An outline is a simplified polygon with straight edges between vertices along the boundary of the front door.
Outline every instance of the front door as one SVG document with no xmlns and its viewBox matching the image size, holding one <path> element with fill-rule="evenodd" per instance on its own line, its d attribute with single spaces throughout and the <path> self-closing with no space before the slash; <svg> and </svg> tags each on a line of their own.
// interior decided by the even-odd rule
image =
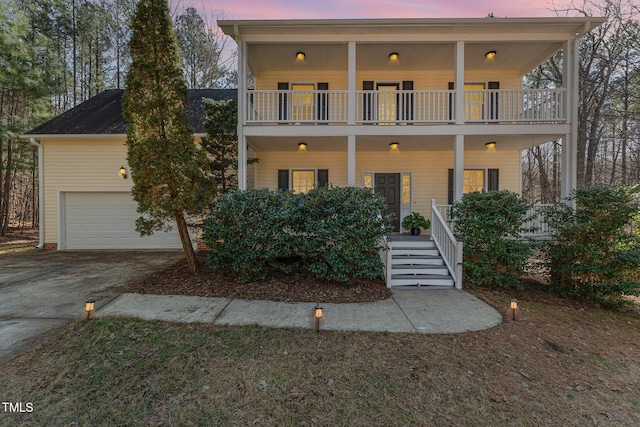
<svg viewBox="0 0 640 427">
<path fill-rule="evenodd" d="M 375 182 L 375 189 L 376 193 L 382 196 L 386 201 L 386 205 L 385 214 L 394 214 L 394 218 L 392 224 L 392 231 L 396 232 L 400 232 L 400 204 L 401 200 L 400 187 L 401 176 L 400 173 L 376 173 L 374 178 Z"/>
</svg>

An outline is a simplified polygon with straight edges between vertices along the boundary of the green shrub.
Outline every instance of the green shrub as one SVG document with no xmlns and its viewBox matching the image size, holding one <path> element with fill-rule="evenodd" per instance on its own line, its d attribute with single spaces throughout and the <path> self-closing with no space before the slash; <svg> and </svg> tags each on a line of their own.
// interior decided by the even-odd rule
<svg viewBox="0 0 640 427">
<path fill-rule="evenodd" d="M 265 278 L 277 271 L 289 271 L 295 264 L 280 262 L 285 258 L 291 258 L 295 251 L 295 242 L 292 234 L 284 231 L 292 221 L 291 216 L 295 214 L 299 200 L 289 192 L 278 192 L 262 189 L 260 190 L 234 191 L 219 196 L 209 214 L 202 225 L 203 240 L 211 251 L 206 257 L 208 263 L 212 268 L 235 271 L 241 280 L 252 280 Z"/>
<path fill-rule="evenodd" d="M 520 279 L 524 274 L 527 263 L 533 248 L 520 238 L 530 205 L 517 194 L 507 191 L 493 191 L 491 192 L 475 192 L 467 194 L 451 207 L 451 215 L 455 223 L 455 234 L 464 241 L 463 270 L 465 279 L 471 287 L 483 285 L 505 289 L 521 287 Z"/>
<path fill-rule="evenodd" d="M 605 305 L 622 308 L 629 302 L 624 295 L 638 295 L 640 291 L 639 275 L 640 259 L 640 240 L 638 235 L 630 232 L 631 226 L 637 223 L 639 208 L 637 189 L 622 186 L 616 187 L 596 186 L 575 191 L 565 202 L 556 203 L 545 211 L 545 215 L 553 231 L 553 239 L 546 247 L 548 267 L 552 291 L 564 296 L 576 296 Z M 575 202 L 575 210 L 571 207 Z"/>
<path fill-rule="evenodd" d="M 204 241 L 212 251 L 207 257 L 208 264 L 214 268 L 233 271 L 242 280 L 262 279 L 280 271 L 288 272 L 294 268 L 300 267 L 323 279 L 347 283 L 356 278 L 375 278 L 383 275 L 383 266 L 379 254 L 381 238 L 390 233 L 390 218 L 381 216 L 385 200 L 366 189 L 350 187 L 321 187 L 303 195 L 294 195 L 288 192 L 265 190 L 236 191 L 220 197 L 202 225 Z"/>
</svg>

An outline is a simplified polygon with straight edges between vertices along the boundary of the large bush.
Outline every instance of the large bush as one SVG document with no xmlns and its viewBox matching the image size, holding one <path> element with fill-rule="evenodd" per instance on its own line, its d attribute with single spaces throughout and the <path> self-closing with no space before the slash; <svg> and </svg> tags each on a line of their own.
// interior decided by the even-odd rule
<svg viewBox="0 0 640 427">
<path fill-rule="evenodd" d="M 526 265 L 531 253 L 531 246 L 521 240 L 521 235 L 530 205 L 516 193 L 505 191 L 494 191 L 490 192 L 476 192 L 465 194 L 461 200 L 452 206 L 451 215 L 455 223 L 455 234 L 464 241 L 464 251 L 463 268 L 465 280 L 472 286 L 483 285 L 505 289 L 520 287 L 520 278 L 524 274 Z"/>
<path fill-rule="evenodd" d="M 546 211 L 546 217 L 553 231 L 553 239 L 546 247 L 551 287 L 554 292 L 567 296 L 573 295 L 610 306 L 623 307 L 627 302 L 624 295 L 638 295 L 640 291 L 639 277 L 640 259 L 640 240 L 637 234 L 631 232 L 632 226 L 637 224 L 639 208 L 637 190 L 627 187 L 609 187 L 597 186 L 575 191 L 566 201 L 555 204 Z"/>
<path fill-rule="evenodd" d="M 379 254 L 381 238 L 390 233 L 390 218 L 381 216 L 385 201 L 368 190 L 351 187 L 322 187 L 303 195 L 294 195 L 288 192 L 265 190 L 235 191 L 220 197 L 202 225 L 203 239 L 212 252 L 207 257 L 208 264 L 214 268 L 232 271 L 242 280 L 254 280 L 264 278 L 281 271 L 287 272 L 297 267 L 304 269 L 321 278 L 347 283 L 355 278 L 374 278 L 383 275 L 383 267 Z"/>
</svg>

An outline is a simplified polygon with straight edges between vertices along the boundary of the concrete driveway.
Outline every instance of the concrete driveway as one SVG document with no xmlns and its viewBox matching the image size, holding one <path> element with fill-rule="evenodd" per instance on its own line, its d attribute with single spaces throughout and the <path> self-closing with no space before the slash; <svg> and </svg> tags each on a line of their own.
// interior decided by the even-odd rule
<svg viewBox="0 0 640 427">
<path fill-rule="evenodd" d="M 82 315 L 85 301 L 95 298 L 97 310 L 118 295 L 107 289 L 175 262 L 184 256 L 181 251 L 77 251 L 46 251 L 0 257 L 0 358 L 27 349 L 41 338 L 56 331 Z"/>
</svg>

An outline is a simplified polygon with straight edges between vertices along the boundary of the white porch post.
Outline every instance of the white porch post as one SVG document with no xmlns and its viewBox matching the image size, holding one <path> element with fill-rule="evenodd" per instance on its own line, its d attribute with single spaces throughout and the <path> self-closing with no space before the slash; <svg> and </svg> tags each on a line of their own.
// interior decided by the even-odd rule
<svg viewBox="0 0 640 427">
<path fill-rule="evenodd" d="M 455 120 L 456 124 L 464 124 L 465 120 L 464 89 L 464 81 L 465 77 L 464 72 L 464 59 L 465 43 L 462 41 L 458 41 L 455 47 L 454 66 L 455 68 L 454 73 L 455 105 Z"/>
<path fill-rule="evenodd" d="M 578 70 L 579 66 L 578 59 L 578 39 L 566 41 L 564 47 L 563 76 L 564 86 L 566 90 L 566 101 L 565 101 L 567 117 L 569 121 L 569 133 L 563 136 L 561 164 L 561 197 L 565 197 L 569 196 L 571 192 L 577 188 L 577 146 L 578 112 Z"/>
<path fill-rule="evenodd" d="M 348 169 L 347 180 L 347 185 L 352 187 L 356 186 L 356 139 L 355 135 L 348 135 L 348 142 L 347 165 Z"/>
<path fill-rule="evenodd" d="M 356 42 L 348 42 L 348 101 L 347 120 L 349 125 L 354 125 L 356 117 L 356 46 Z"/>
<path fill-rule="evenodd" d="M 245 114 L 247 75 L 246 76 L 247 66 L 247 43 L 238 39 L 238 70 L 237 115 L 238 125 L 237 123 L 238 146 L 238 188 L 244 191 L 247 187 L 247 142 L 243 132 L 243 128 L 246 122 Z"/>
<path fill-rule="evenodd" d="M 454 169 L 453 198 L 454 202 L 460 201 L 463 195 L 464 163 L 464 135 L 456 135 L 454 145 Z"/>
</svg>

